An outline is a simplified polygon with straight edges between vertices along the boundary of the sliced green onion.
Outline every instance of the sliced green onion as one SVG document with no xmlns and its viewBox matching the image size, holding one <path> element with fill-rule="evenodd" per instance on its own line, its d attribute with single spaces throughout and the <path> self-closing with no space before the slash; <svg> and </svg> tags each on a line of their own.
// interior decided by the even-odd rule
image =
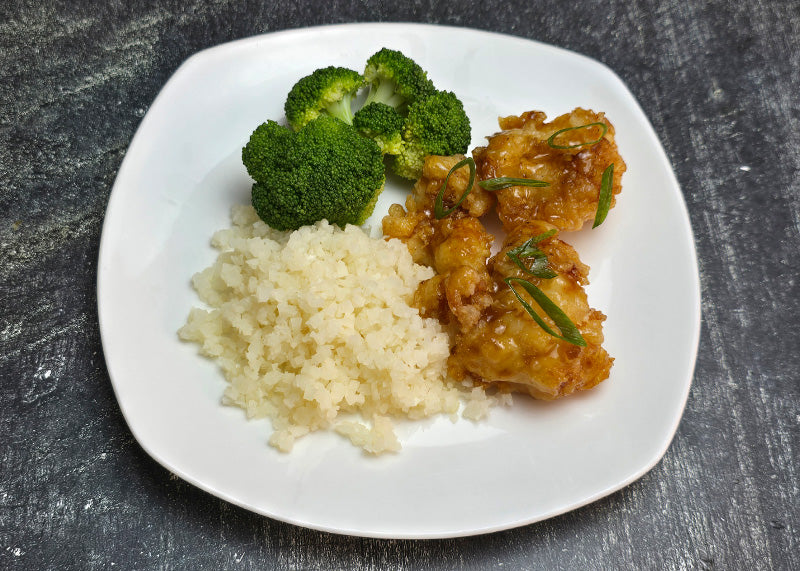
<svg viewBox="0 0 800 571">
<path fill-rule="evenodd" d="M 597 122 L 584 125 L 562 129 L 556 132 L 547 139 L 547 143 L 551 148 L 560 149 L 568 149 L 591 145 L 595 144 L 601 141 L 608 131 L 608 126 L 602 122 Z M 563 133 L 575 130 L 594 127 L 595 126 L 599 126 L 602 130 L 600 137 L 595 140 L 587 142 L 564 146 L 555 144 L 553 142 L 555 138 Z"/>
<path fill-rule="evenodd" d="M 474 185 L 476 168 L 474 160 L 469 156 L 452 167 L 448 173 L 441 188 L 437 194 L 434 204 L 434 214 L 436 219 L 440 219 L 454 212 L 463 202 L 472 190 Z M 445 191 L 449 178 L 452 173 L 468 164 L 470 170 L 469 181 L 466 189 L 454 206 L 447 210 L 444 210 L 443 199 Z"/>
<path fill-rule="evenodd" d="M 555 234 L 557 229 L 553 229 L 549 231 L 531 238 L 521 245 L 508 251 L 507 256 L 521 269 L 525 272 L 540 278 L 549 279 L 553 278 L 557 276 L 556 272 L 549 268 L 547 256 L 543 251 L 535 247 L 535 244 Z M 529 268 L 524 264 L 522 259 L 534 258 Z"/>
<path fill-rule="evenodd" d="M 605 219 L 609 211 L 613 194 L 612 189 L 614 163 L 611 163 L 604 171 L 602 175 L 598 206 L 592 228 L 595 228 L 601 224 Z"/>
<path fill-rule="evenodd" d="M 508 277 L 503 280 L 509 287 L 528 313 L 545 332 L 557 338 L 578 346 L 587 346 L 586 342 L 575 325 L 564 312 L 537 287 L 529 281 L 514 277 Z M 560 331 L 561 335 L 555 332 L 535 311 L 521 296 L 513 286 L 512 282 L 520 284 L 541 308 L 547 316 L 551 318 Z"/>
<path fill-rule="evenodd" d="M 496 191 L 514 186 L 545 187 L 551 185 L 548 182 L 534 179 L 506 177 L 498 177 L 485 180 L 478 183 L 482 188 L 488 191 Z"/>
</svg>

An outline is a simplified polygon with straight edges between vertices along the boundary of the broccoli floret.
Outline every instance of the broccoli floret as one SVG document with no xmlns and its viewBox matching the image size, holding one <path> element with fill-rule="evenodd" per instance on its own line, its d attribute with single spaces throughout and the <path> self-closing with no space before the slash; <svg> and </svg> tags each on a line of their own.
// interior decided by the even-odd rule
<svg viewBox="0 0 800 571">
<path fill-rule="evenodd" d="M 378 145 L 384 154 L 396 155 L 402 152 L 403 145 L 402 138 L 402 131 L 405 119 L 395 108 L 379 102 L 374 102 L 366 105 L 354 114 L 353 125 L 361 135 L 373 139 Z"/>
<path fill-rule="evenodd" d="M 408 116 L 403 127 L 403 151 L 396 156 L 392 166 L 395 173 L 402 177 L 415 180 L 421 176 L 424 158 L 429 155 L 449 155 L 466 153 L 471 140 L 470 122 L 460 100 L 451 92 L 438 91 L 431 96 L 417 101 L 409 107 Z"/>
<path fill-rule="evenodd" d="M 381 151 L 375 142 L 358 134 L 355 128 L 335 118 L 323 115 L 294 132 L 272 121 L 263 124 L 254 131 L 242 152 L 242 160 L 254 182 L 252 189 L 252 204 L 263 221 L 277 230 L 292 230 L 325 219 L 340 226 L 348 224 L 362 224 L 372 212 L 385 181 L 384 168 Z"/>
<path fill-rule="evenodd" d="M 316 70 L 311 74 L 300 79 L 293 87 L 287 97 L 284 108 L 287 119 L 294 130 L 300 129 L 310 121 L 323 114 L 327 114 L 337 118 L 347 123 L 352 123 L 353 115 L 351 107 L 351 102 L 358 91 L 365 83 L 364 77 L 356 71 L 345 68 L 331 66 Z"/>
<path fill-rule="evenodd" d="M 368 59 L 364 74 L 364 78 L 370 87 L 365 103 L 379 102 L 397 108 L 410 104 L 420 98 L 426 97 L 436 91 L 433 84 L 427 77 L 427 73 L 414 61 L 398 51 L 383 48 Z"/>
</svg>

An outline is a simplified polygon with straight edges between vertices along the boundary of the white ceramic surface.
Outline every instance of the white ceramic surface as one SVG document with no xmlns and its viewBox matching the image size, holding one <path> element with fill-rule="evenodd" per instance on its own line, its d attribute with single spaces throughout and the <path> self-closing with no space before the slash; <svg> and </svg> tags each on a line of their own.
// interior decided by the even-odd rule
<svg viewBox="0 0 800 571">
<path fill-rule="evenodd" d="M 99 257 L 98 298 L 101 332 L 107 367 L 123 414 L 138 442 L 155 460 L 180 477 L 221 498 L 267 516 L 317 529 L 362 536 L 424 538 L 470 535 L 513 527 L 551 517 L 601 498 L 639 478 L 663 456 L 679 422 L 690 385 L 698 343 L 700 304 L 696 257 L 687 213 L 678 184 L 652 127 L 625 85 L 608 68 L 584 56 L 527 40 L 464 29 L 398 24 L 365 24 L 295 30 L 246 39 L 203 51 L 185 62 L 163 88 L 141 123 L 120 169 L 107 209 Z M 605 111 L 616 127 L 618 144 L 628 166 L 618 204 L 601 228 L 564 235 L 591 267 L 590 303 L 606 313 L 606 347 L 616 360 L 610 379 L 591 391 L 548 404 L 517 396 L 513 407 L 494 410 L 487 421 L 452 423 L 444 418 L 400 425 L 402 453 L 368 458 L 337 435 L 319 433 L 302 439 L 289 456 L 267 446 L 268 421 L 247 422 L 240 411 L 219 405 L 225 382 L 214 364 L 198 356 L 196 346 L 179 342 L 176 333 L 197 299 L 189 284 L 192 274 L 210 264 L 216 255 L 208 243 L 213 231 L 228 226 L 230 206 L 249 201 L 250 182 L 240 162 L 240 150 L 255 126 L 267 119 L 281 120 L 284 97 L 296 79 L 318 67 L 335 64 L 361 69 L 368 56 L 384 46 L 404 51 L 425 67 L 439 88 L 453 90 L 462 98 L 473 125 L 473 146 L 497 130 L 496 117 L 540 108 L 551 117 L 579 106 Z M 389 185 L 370 222 L 378 223 L 391 202 L 400 202 L 409 188 Z"/>
</svg>

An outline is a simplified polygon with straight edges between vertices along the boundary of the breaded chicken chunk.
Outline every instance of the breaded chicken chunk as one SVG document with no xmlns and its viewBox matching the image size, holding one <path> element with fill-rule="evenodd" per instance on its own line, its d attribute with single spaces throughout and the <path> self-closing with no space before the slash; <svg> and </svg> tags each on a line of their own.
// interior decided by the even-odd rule
<svg viewBox="0 0 800 571">
<path fill-rule="evenodd" d="M 560 116 L 548 123 L 544 112 L 534 111 L 498 119 L 502 131 L 489 137 L 487 146 L 476 148 L 473 152 L 479 180 L 506 177 L 535 179 L 549 182 L 550 186 L 538 188 L 515 186 L 497 191 L 497 211 L 506 232 L 510 232 L 515 226 L 530 220 L 546 221 L 561 230 L 579 230 L 586 222 L 594 219 L 598 206 L 602 175 L 606 168 L 613 163 L 612 191 L 614 196 L 621 191 L 621 178 L 626 169 L 625 163 L 619 154 L 614 140 L 615 130 L 604 114 L 578 108 L 571 112 Z M 616 202 L 612 196 L 611 207 Z"/>
<path fill-rule="evenodd" d="M 415 210 L 433 210 L 434 202 L 451 169 L 466 157 L 462 155 L 451 156 L 428 156 L 425 160 L 421 177 L 415 184 L 413 190 L 413 196 L 415 203 Z M 494 195 L 475 184 L 458 210 L 462 213 L 474 217 L 481 217 L 491 209 L 495 202 Z M 450 174 L 443 197 L 443 201 L 446 207 L 457 202 L 467 188 L 469 180 L 469 168 L 463 166 Z"/>
<path fill-rule="evenodd" d="M 450 324 L 455 330 L 473 327 L 491 301 L 488 291 L 492 284 L 486 265 L 495 236 L 487 232 L 477 217 L 488 211 L 494 201 L 492 195 L 476 186 L 456 211 L 440 220 L 433 217 L 434 201 L 451 168 L 465 157 L 461 156 L 446 157 L 430 156 L 425 159 L 423 173 L 406 201 L 406 209 L 396 204 L 391 206 L 388 214 L 383 220 L 383 230 L 385 238 L 397 238 L 406 243 L 415 262 L 432 267 L 438 275 L 420 284 L 413 302 L 423 316 L 436 318 L 446 325 Z M 463 168 L 453 172 L 448 181 L 444 199 L 446 204 L 455 204 L 468 187 L 469 169 Z"/>
<path fill-rule="evenodd" d="M 537 243 L 537 247 L 546 254 L 549 268 L 557 275 L 549 279 L 534 277 L 522 270 L 506 254 L 532 237 L 544 234 L 555 227 L 543 222 L 529 222 L 516 226 L 507 238 L 501 251 L 488 262 L 494 284 L 491 304 L 484 312 L 476 325 L 457 334 L 449 363 L 451 376 L 459 378 L 469 375 L 480 380 L 495 383 L 509 390 L 525 392 L 538 399 L 553 399 L 593 387 L 608 377 L 613 360 L 602 347 L 603 338 L 602 325 L 605 315 L 589 306 L 584 288 L 588 281 L 588 267 L 580 261 L 574 248 L 552 235 Z M 586 343 L 584 348 L 548 334 L 527 312 L 504 279 L 508 277 L 526 279 L 536 286 L 568 316 L 578 329 Z M 521 294 L 543 319 L 557 332 L 556 326 L 523 290 Z"/>
<path fill-rule="evenodd" d="M 434 235 L 434 227 L 436 220 L 433 213 L 435 200 L 450 170 L 463 159 L 464 155 L 444 156 L 431 155 L 425 158 L 422 175 L 414 185 L 412 193 L 407 197 L 405 208 L 397 204 L 392 205 L 382 223 L 384 236 L 388 238 L 397 238 L 406 243 L 416 263 L 434 267 L 433 251 L 430 245 Z M 489 211 L 494 204 L 494 195 L 475 185 L 452 217 L 459 218 L 467 216 L 477 218 Z M 469 168 L 463 167 L 453 172 L 449 178 L 443 197 L 443 203 L 447 205 L 455 204 L 467 189 L 469 178 Z"/>
</svg>

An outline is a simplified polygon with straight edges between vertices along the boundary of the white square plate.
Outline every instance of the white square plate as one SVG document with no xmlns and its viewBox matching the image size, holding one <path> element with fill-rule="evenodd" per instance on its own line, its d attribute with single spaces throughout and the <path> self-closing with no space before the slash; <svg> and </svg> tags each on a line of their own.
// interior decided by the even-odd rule
<svg viewBox="0 0 800 571">
<path fill-rule="evenodd" d="M 663 457 L 680 419 L 690 386 L 698 343 L 700 303 L 696 258 L 686 206 L 670 165 L 649 122 L 621 80 L 606 67 L 584 56 L 524 39 L 464 29 L 402 24 L 363 24 L 293 30 L 246 39 L 203 51 L 186 61 L 169 80 L 142 121 L 120 169 L 106 212 L 99 257 L 98 306 L 105 358 L 119 404 L 132 433 L 147 452 L 168 470 L 214 495 L 261 514 L 311 528 L 354 535 L 400 538 L 448 537 L 484 533 L 538 521 L 597 500 L 639 478 Z M 189 279 L 216 258 L 208 242 L 214 231 L 228 226 L 231 205 L 249 202 L 250 182 L 239 155 L 253 128 L 267 119 L 283 120 L 283 102 L 293 82 L 317 68 L 334 64 L 362 70 L 367 58 L 383 46 L 401 50 L 423 66 L 439 89 L 453 90 L 463 101 L 473 124 L 473 147 L 497 130 L 497 117 L 539 108 L 551 118 L 580 106 L 605 112 L 616 128 L 618 145 L 628 167 L 616 208 L 600 228 L 565 235 L 591 267 L 590 303 L 607 314 L 605 347 L 616 359 L 610 378 L 593 390 L 555 402 L 537 402 L 522 396 L 478 424 L 441 418 L 399 425 L 402 452 L 377 458 L 366 456 L 336 434 L 315 434 L 301 439 L 291 454 L 281 454 L 266 444 L 270 429 L 268 421 L 247 422 L 240 410 L 219 405 L 225 382 L 215 365 L 197 355 L 196 346 L 179 342 L 176 333 L 197 301 Z M 401 202 L 410 188 L 388 185 L 370 222 L 377 225 L 392 202 Z"/>
</svg>

